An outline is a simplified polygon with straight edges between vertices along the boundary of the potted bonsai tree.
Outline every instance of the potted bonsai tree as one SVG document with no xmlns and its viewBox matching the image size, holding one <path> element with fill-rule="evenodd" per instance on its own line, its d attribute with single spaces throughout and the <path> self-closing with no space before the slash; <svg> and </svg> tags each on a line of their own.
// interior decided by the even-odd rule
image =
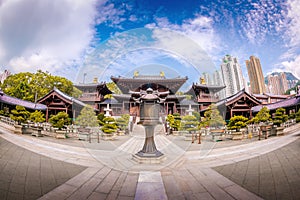
<svg viewBox="0 0 300 200">
<path fill-rule="evenodd" d="M 31 113 L 29 119 L 31 121 L 35 123 L 33 128 L 32 129 L 32 135 L 37 137 L 42 136 L 41 130 L 43 129 L 37 124 L 44 122 L 45 120 L 44 115 L 45 114 L 40 111 L 35 110 L 37 111 Z"/>
<path fill-rule="evenodd" d="M 78 139 L 81 140 L 85 140 L 85 138 L 90 140 L 91 138 L 91 127 L 98 127 L 99 125 L 96 114 L 95 113 L 93 108 L 89 106 L 85 106 L 81 111 L 78 117 L 76 118 L 75 123 L 75 124 L 80 126 L 81 127 L 77 129 L 78 131 Z"/>
<path fill-rule="evenodd" d="M 114 133 L 117 131 L 117 127 L 115 119 L 112 117 L 105 117 L 103 120 L 104 124 L 101 129 L 103 133 L 103 139 L 106 140 L 112 140 L 116 137 L 114 137 Z"/>
<path fill-rule="evenodd" d="M 29 119 L 30 112 L 26 110 L 26 108 L 22 106 L 18 105 L 17 105 L 14 110 L 11 111 L 10 118 L 16 122 L 15 126 L 15 130 L 14 132 L 18 134 L 21 134 L 26 132 L 25 127 L 23 124 L 23 123 L 27 122 L 28 117 Z"/>
<path fill-rule="evenodd" d="M 175 113 L 173 114 L 169 114 L 166 119 L 166 120 L 169 124 L 170 132 L 171 133 L 174 135 L 180 135 L 180 131 L 179 131 L 181 124 L 181 117 L 179 113 Z"/>
<path fill-rule="evenodd" d="M 116 121 L 117 126 L 119 130 L 118 129 L 118 134 L 121 135 L 125 135 L 125 132 L 128 128 L 129 121 L 130 115 L 128 114 L 125 114 L 121 115 L 121 117 L 117 118 Z"/>
<path fill-rule="evenodd" d="M 186 131 L 189 133 L 184 135 L 185 136 L 185 140 L 192 140 L 192 134 L 190 133 L 195 133 L 198 129 L 199 131 L 199 122 L 196 117 L 197 116 L 191 115 L 185 115 L 187 116 L 183 116 L 182 119 L 181 125 L 181 129 Z"/>
<path fill-rule="evenodd" d="M 224 131 L 223 127 L 226 123 L 220 113 L 215 104 L 211 104 L 205 112 L 204 115 L 204 117 L 201 123 L 202 125 L 210 128 L 210 132 L 212 135 L 212 139 L 215 140 L 219 140 L 219 137 L 223 134 L 225 130 Z M 217 138 L 215 137 L 216 135 L 217 137 Z"/>
<path fill-rule="evenodd" d="M 68 114 L 67 113 L 62 111 L 63 112 L 58 112 L 57 114 L 52 116 L 49 118 L 49 122 L 51 123 L 53 127 L 59 129 L 55 131 L 56 136 L 54 137 L 58 138 L 62 138 L 65 139 L 66 137 L 66 130 L 63 130 L 63 129 L 66 125 L 70 125 L 71 123 L 71 119 L 70 119 Z"/>
<path fill-rule="evenodd" d="M 273 117 L 274 130 L 276 135 L 280 135 L 283 134 L 284 127 L 282 126 L 281 125 L 288 120 L 288 115 L 285 114 L 285 109 L 283 108 L 278 108 L 277 110 L 276 108 L 275 115 Z"/>
<path fill-rule="evenodd" d="M 271 120 L 271 116 L 267 107 L 263 107 L 257 114 L 256 116 L 255 116 L 257 120 L 260 124 L 260 130 L 261 130 L 259 135 L 259 139 L 260 141 L 261 133 L 261 131 L 264 135 L 265 133 L 265 138 L 267 138 L 270 131 L 271 127 L 269 124 L 269 123 Z"/>
<path fill-rule="evenodd" d="M 243 132 L 241 132 L 241 128 L 243 128 L 247 126 L 246 122 L 248 121 L 248 118 L 245 117 L 241 115 L 237 115 L 239 116 L 234 116 L 230 118 L 230 120 L 228 124 L 228 128 L 232 130 L 236 130 L 236 132 L 232 134 L 232 139 L 235 140 L 239 139 L 243 139 Z"/>
</svg>

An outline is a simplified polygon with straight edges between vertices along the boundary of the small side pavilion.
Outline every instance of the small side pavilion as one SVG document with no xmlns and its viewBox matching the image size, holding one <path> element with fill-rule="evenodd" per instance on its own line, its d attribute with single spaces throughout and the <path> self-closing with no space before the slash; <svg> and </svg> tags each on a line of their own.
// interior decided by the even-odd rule
<svg viewBox="0 0 300 200">
<path fill-rule="evenodd" d="M 46 121 L 48 121 L 49 117 L 56 114 L 61 111 L 63 111 L 69 114 L 70 118 L 74 119 L 79 115 L 82 108 L 88 104 L 86 104 L 74 98 L 69 96 L 58 89 L 56 88 L 55 88 L 43 97 L 38 100 L 38 103 L 43 104 L 46 106 Z"/>
</svg>

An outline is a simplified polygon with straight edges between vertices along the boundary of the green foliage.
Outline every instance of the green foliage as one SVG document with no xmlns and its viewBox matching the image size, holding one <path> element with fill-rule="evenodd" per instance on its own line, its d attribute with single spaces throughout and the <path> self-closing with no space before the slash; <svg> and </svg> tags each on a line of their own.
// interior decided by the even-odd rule
<svg viewBox="0 0 300 200">
<path fill-rule="evenodd" d="M 251 117 L 253 118 L 249 120 L 245 123 L 247 124 L 251 124 L 258 123 L 258 118 L 256 117 Z"/>
<path fill-rule="evenodd" d="M 197 121 L 200 121 L 201 117 L 199 112 L 195 111 L 194 112 L 193 110 L 192 115 L 196 117 Z"/>
<path fill-rule="evenodd" d="M 107 88 L 115 94 L 121 94 L 121 91 L 114 82 L 108 82 L 110 83 L 106 83 Z"/>
<path fill-rule="evenodd" d="M 290 113 L 292 114 L 288 115 L 288 119 L 295 119 L 296 117 L 296 113 Z"/>
<path fill-rule="evenodd" d="M 296 114 L 296 123 L 300 122 L 300 108 Z"/>
<path fill-rule="evenodd" d="M 256 117 L 258 122 L 264 122 L 271 121 L 271 116 L 267 107 L 263 107 L 257 114 L 255 117 Z"/>
<path fill-rule="evenodd" d="M 116 119 L 116 123 L 118 128 L 121 130 L 125 130 L 128 126 L 130 115 L 128 114 L 123 114 L 121 117 Z"/>
<path fill-rule="evenodd" d="M 104 133 L 111 134 L 115 132 L 116 132 L 116 131 L 118 127 L 117 127 L 115 119 L 112 117 L 105 117 L 103 120 L 104 124 L 102 128 L 101 129 Z"/>
<path fill-rule="evenodd" d="M 273 116 L 273 121 L 274 125 L 280 126 L 280 125 L 288 120 L 288 115 L 285 114 L 285 111 L 287 111 L 283 108 L 280 108 L 276 109 L 276 110 L 274 118 Z"/>
<path fill-rule="evenodd" d="M 208 108 L 208 109 L 204 114 L 204 119 L 201 123 L 202 127 L 203 126 L 217 127 L 225 125 L 226 123 L 223 118 L 220 114 L 220 113 L 215 104 L 211 104 Z"/>
<path fill-rule="evenodd" d="M 179 113 L 174 113 L 173 115 L 171 114 L 168 115 L 166 121 L 169 122 L 170 127 L 174 130 L 177 131 L 180 129 L 181 119 L 181 117 Z"/>
<path fill-rule="evenodd" d="M 45 121 L 44 115 L 45 114 L 40 111 L 37 110 L 31 113 L 30 114 L 29 120 L 36 123 L 41 123 Z"/>
<path fill-rule="evenodd" d="M 49 121 L 52 125 L 54 127 L 60 129 L 62 129 L 64 126 L 72 124 L 71 123 L 71 119 L 70 119 L 68 114 L 67 113 L 62 111 L 62 112 L 57 113 L 56 115 L 52 115 L 49 119 Z"/>
<path fill-rule="evenodd" d="M 182 117 L 181 128 L 183 130 L 190 131 L 194 131 L 199 130 L 199 122 L 195 116 L 193 115 L 187 115 Z"/>
<path fill-rule="evenodd" d="M 2 115 L 8 117 L 9 115 L 9 108 L 8 107 L 4 107 L 1 111 L 0 109 L 0 115 Z"/>
<path fill-rule="evenodd" d="M 82 91 L 77 88 L 73 86 L 73 88 L 71 96 L 75 98 L 79 98 L 83 93 Z"/>
<path fill-rule="evenodd" d="M 24 72 L 12 75 L 7 78 L 1 86 L 1 87 L 5 94 L 21 99 L 26 100 L 33 102 L 38 99 L 42 97 L 51 91 L 55 87 L 68 95 L 72 95 L 73 87 L 73 83 L 65 78 L 57 76 L 52 76 L 50 73 L 39 70 L 36 73 Z"/>
<path fill-rule="evenodd" d="M 11 111 L 11 113 L 10 118 L 17 122 L 18 124 L 25 123 L 29 117 L 30 116 L 30 112 L 25 109 L 25 107 L 18 105 L 17 105 L 15 109 Z"/>
<path fill-rule="evenodd" d="M 229 122 L 228 125 L 229 129 L 237 129 L 235 130 L 239 131 L 239 129 L 247 126 L 246 122 L 248 121 L 248 118 L 245 117 L 241 115 L 237 116 L 235 116 L 231 117 Z"/>
<path fill-rule="evenodd" d="M 96 114 L 95 113 L 92 107 L 89 106 L 85 106 L 81 111 L 79 116 L 77 118 L 75 122 L 75 124 L 80 126 L 83 127 L 95 127 L 99 126 L 99 125 Z"/>
<path fill-rule="evenodd" d="M 102 113 L 101 113 L 97 115 L 97 119 L 100 126 L 103 126 L 105 122 L 104 121 L 105 115 Z"/>
</svg>

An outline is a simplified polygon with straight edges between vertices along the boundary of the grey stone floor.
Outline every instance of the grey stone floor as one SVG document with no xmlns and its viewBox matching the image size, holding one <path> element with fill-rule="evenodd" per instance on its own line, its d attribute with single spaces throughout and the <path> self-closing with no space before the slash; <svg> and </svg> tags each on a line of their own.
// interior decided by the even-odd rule
<svg viewBox="0 0 300 200">
<path fill-rule="evenodd" d="M 47 193 L 65 182 L 85 169 L 85 167 L 60 161 L 37 154 L 11 143 L 0 137 L 0 199 L 36 199 Z"/>
<path fill-rule="evenodd" d="M 164 199 L 242 199 L 298 199 L 299 173 L 299 159 L 300 141 L 299 136 L 300 124 L 287 131 L 285 136 L 279 137 L 273 137 L 266 140 L 229 141 L 214 143 L 208 141 L 201 144 L 191 144 L 179 137 L 157 135 L 157 145 L 167 157 L 165 163 L 154 165 L 133 163 L 131 155 L 142 147 L 142 139 L 138 130 L 136 136 L 128 138 L 122 138 L 118 141 L 94 143 L 90 144 L 79 141 L 43 139 L 34 137 L 14 134 L 0 127 L 0 195 L 0 199 L 56 199 Z"/>
<path fill-rule="evenodd" d="M 244 188 L 260 196 L 265 199 L 300 199 L 300 137 L 297 140 L 281 148 L 266 154 L 250 159 L 235 163 L 214 168 L 218 172 Z"/>
</svg>

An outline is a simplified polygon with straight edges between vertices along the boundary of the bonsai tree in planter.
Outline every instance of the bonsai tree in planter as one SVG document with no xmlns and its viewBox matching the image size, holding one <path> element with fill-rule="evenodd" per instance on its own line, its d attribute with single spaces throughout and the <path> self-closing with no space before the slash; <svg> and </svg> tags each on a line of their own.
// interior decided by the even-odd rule
<svg viewBox="0 0 300 200">
<path fill-rule="evenodd" d="M 239 116 L 234 116 L 230 118 L 230 120 L 228 124 L 228 128 L 232 130 L 233 129 L 237 130 L 235 131 L 240 131 L 240 129 L 246 127 L 247 125 L 248 118 L 245 117 L 241 115 L 237 115 Z"/>
<path fill-rule="evenodd" d="M 29 120 L 35 123 L 41 123 L 45 121 L 44 115 L 45 114 L 40 111 L 36 110 L 35 112 L 30 113 L 30 115 Z"/>
<path fill-rule="evenodd" d="M 125 131 L 128 127 L 129 120 L 130 116 L 129 114 L 123 114 L 121 117 L 116 119 L 116 123 L 118 128 L 121 132 L 125 132 Z"/>
<path fill-rule="evenodd" d="M 75 121 L 75 124 L 80 126 L 84 128 L 87 127 L 95 127 L 99 126 L 98 120 L 96 115 L 92 107 L 88 106 L 86 106 L 81 110 L 80 114 Z"/>
<path fill-rule="evenodd" d="M 26 108 L 22 106 L 18 105 L 17 105 L 15 109 L 11 111 L 10 118 L 16 122 L 15 127 L 15 133 L 21 134 L 26 131 L 25 130 L 25 129 L 21 124 L 26 122 L 30 115 L 30 112 L 26 110 Z"/>
<path fill-rule="evenodd" d="M 266 123 L 271 121 L 271 116 L 267 107 L 263 107 L 257 114 L 255 117 L 256 117 L 258 123 L 259 122 Z"/>
<path fill-rule="evenodd" d="M 207 126 L 211 127 L 218 128 L 225 125 L 226 123 L 221 115 L 219 111 L 215 105 L 216 104 L 211 104 L 208 108 L 208 109 L 204 114 L 204 120 L 202 122 L 203 126 Z"/>
<path fill-rule="evenodd" d="M 181 117 L 179 113 L 175 113 L 173 114 L 169 114 L 166 119 L 166 120 L 169 124 L 170 128 L 170 131 L 178 131 L 180 129 L 181 123 Z"/>
<path fill-rule="evenodd" d="M 102 126 L 106 123 L 102 120 L 104 120 L 105 116 L 103 113 L 101 113 L 97 115 L 97 119 L 100 126 Z"/>
<path fill-rule="evenodd" d="M 10 118 L 17 122 L 18 125 L 21 125 L 21 123 L 25 123 L 29 117 L 30 116 L 30 112 L 26 110 L 26 108 L 22 106 L 18 105 L 17 105 L 15 109 L 11 111 L 11 113 Z"/>
<path fill-rule="evenodd" d="M 182 117 L 181 129 L 190 132 L 199 130 L 199 123 L 197 119 L 194 115 L 187 115 Z"/>
<path fill-rule="evenodd" d="M 112 117 L 105 117 L 103 120 L 104 124 L 102 128 L 101 129 L 104 133 L 113 135 L 113 133 L 117 131 L 117 127 L 115 119 Z"/>
<path fill-rule="evenodd" d="M 276 108 L 275 114 L 273 118 L 273 124 L 277 126 L 277 127 L 282 126 L 280 125 L 288 120 L 288 115 L 285 114 L 285 111 L 287 111 L 283 108 L 278 108 L 277 110 Z"/>
<path fill-rule="evenodd" d="M 56 138 L 66 138 L 66 130 L 62 130 L 64 126 L 70 125 L 71 123 L 71 119 L 70 119 L 68 114 L 67 113 L 62 111 L 62 112 L 57 113 L 57 114 L 52 116 L 49 118 L 49 122 L 51 123 L 54 128 L 58 128 L 58 130 L 56 132 Z"/>
</svg>

